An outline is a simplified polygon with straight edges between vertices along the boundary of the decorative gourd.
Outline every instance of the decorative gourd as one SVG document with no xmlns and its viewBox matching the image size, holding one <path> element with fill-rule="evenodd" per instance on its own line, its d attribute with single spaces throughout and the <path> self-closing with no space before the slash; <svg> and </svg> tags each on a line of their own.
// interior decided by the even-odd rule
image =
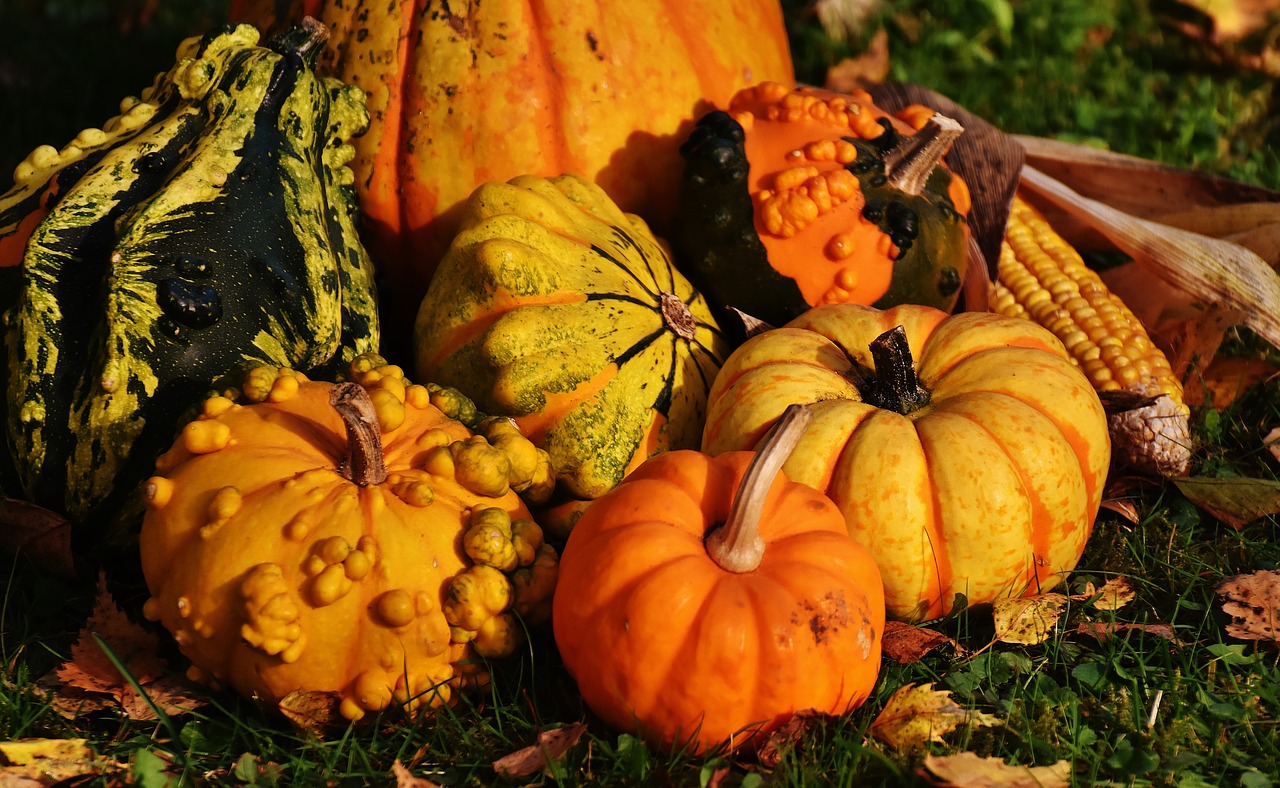
<svg viewBox="0 0 1280 788">
<path fill-rule="evenodd" d="M 713 454 L 753 447 L 790 403 L 812 403 L 813 421 L 783 470 L 793 479 L 826 492 L 843 511 L 851 538 L 870 548 L 885 576 L 886 604 L 892 618 L 927 620 L 948 613 L 957 594 L 974 604 L 1049 590 L 1078 562 L 1098 511 L 1110 457 L 1107 419 L 1095 390 L 1053 335 L 1031 321 L 978 312 L 950 315 L 932 308 L 910 305 L 884 310 L 847 304 L 816 307 L 785 326 L 752 336 L 731 355 L 712 386 L 702 449 Z"/>
<path fill-rule="evenodd" d="M 310 0 L 281 3 L 270 0 L 242 0 L 232 5 L 232 18 L 271 24 L 280 5 L 289 5 L 282 18 L 316 17 L 333 30 L 332 43 L 320 62 L 322 70 L 366 90 L 374 120 L 371 130 L 356 142 L 356 182 L 369 233 L 366 239 L 386 279 L 384 320 L 389 335 L 408 332 L 435 267 L 458 228 L 458 209 L 478 185 L 526 174 L 549 176 L 576 171 L 600 184 L 625 211 L 638 213 L 660 230 L 672 213 L 681 165 L 677 147 L 696 117 L 711 106 L 725 106 L 735 91 L 765 78 L 789 84 L 795 79 L 779 0 L 633 0 L 629 2 L 496 0 L 440 6 L 421 0 Z"/>
<path fill-rule="evenodd" d="M 174 66 L 100 129 L 85 130 L 60 151 L 44 145 L 17 167 L 14 187 L 0 198 L 0 265 L 20 271 L 18 291 L 4 320 L 8 355 L 7 427 L 25 498 L 82 522 L 107 516 L 131 498 L 161 451 L 171 443 L 182 414 L 199 401 L 214 380 L 247 362 L 310 369 L 347 362 L 357 353 L 377 349 L 379 335 L 372 267 L 358 238 L 348 139 L 368 126 L 368 115 L 359 90 L 316 75 L 310 66 L 327 33 L 312 21 L 258 47 L 258 32 L 249 26 L 225 27 L 181 43 Z M 137 525 L 123 535 L 131 545 Z"/>
<path fill-rule="evenodd" d="M 598 186 L 576 175 L 547 179 L 525 176 L 479 187 L 465 205 L 460 231 L 422 302 L 415 334 L 418 377 L 458 388 L 487 413 L 514 418 L 524 434 L 547 451 L 565 489 L 574 497 L 591 500 L 615 486 L 627 472 L 657 452 L 698 446 L 708 388 L 728 350 L 704 300 L 675 269 L 664 248 L 638 217 L 622 213 Z"/>
<path fill-rule="evenodd" d="M 735 94 L 727 112 L 715 110 L 703 116 L 680 150 L 686 161 L 678 218 L 671 238 L 690 277 L 716 307 L 732 307 L 778 326 L 813 306 L 830 303 L 857 303 L 883 307 L 916 302 L 950 311 L 958 299 L 968 246 L 969 193 L 963 181 L 944 166 L 940 158 L 961 130 L 958 124 L 941 116 L 918 131 L 875 106 L 866 91 L 842 94 L 811 88 L 790 89 L 778 83 L 763 83 Z"/>
<path fill-rule="evenodd" d="M 434 395 L 376 357 L 360 356 L 352 363 L 352 380 L 341 385 L 307 380 L 303 374 L 266 367 L 255 369 L 242 388 L 253 404 L 241 405 L 223 395 L 205 401 L 202 416 L 188 424 L 144 487 L 147 504 L 140 539 L 143 572 L 151 595 L 143 612 L 169 629 L 191 664 L 191 677 L 274 705 L 293 691 L 335 693 L 341 714 L 352 720 L 397 703 L 409 710 L 451 702 L 456 688 L 476 685 L 487 678 L 476 654 L 493 657 L 511 654 L 521 640 L 519 617 L 532 624 L 547 620 L 558 558 L 517 494 L 550 492 L 548 460 L 506 423 L 484 425 L 492 439 L 474 433 L 431 403 L 456 403 L 456 391 Z"/>
<path fill-rule="evenodd" d="M 565 545 L 553 608 L 553 631 L 558 648 L 588 707 L 616 729 L 636 732 L 663 749 L 686 746 L 699 753 L 729 742 L 730 748 L 750 744 L 799 710 L 845 713 L 865 700 L 877 680 L 885 615 L 880 573 L 868 552 L 846 537 L 842 515 L 825 495 L 777 474 L 804 421 L 798 406 L 780 420 L 774 443 L 756 452 L 731 452 L 715 458 L 695 451 L 676 451 L 650 459 L 610 493 L 590 504 Z"/>
</svg>

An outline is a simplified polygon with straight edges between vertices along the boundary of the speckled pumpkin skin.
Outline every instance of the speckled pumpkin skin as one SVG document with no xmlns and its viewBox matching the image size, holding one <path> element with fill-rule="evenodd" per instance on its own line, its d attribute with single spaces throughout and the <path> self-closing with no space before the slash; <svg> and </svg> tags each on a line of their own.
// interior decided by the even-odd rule
<svg viewBox="0 0 1280 788">
<path fill-rule="evenodd" d="M 493 488 L 492 464 L 471 468 L 459 449 L 488 451 L 489 445 L 432 405 L 425 387 L 384 382 L 372 389 L 381 414 L 392 413 L 381 431 L 388 475 L 386 483 L 358 486 L 338 472 L 348 453 L 344 423 L 327 401 L 333 385 L 282 374 L 265 393 L 265 402 L 241 406 L 222 396 L 208 400 L 203 417 L 189 424 L 146 485 L 148 505 L 140 538 L 142 567 L 151 595 L 144 612 L 172 632 L 198 681 L 228 688 L 272 706 L 293 691 L 334 692 L 340 713 L 352 720 L 397 703 L 410 710 L 451 702 L 458 687 L 474 686 L 487 678 L 482 665 L 458 665 L 468 657 L 508 655 L 519 641 L 516 614 L 532 624 L 547 617 L 555 580 L 556 552 L 544 544 L 521 499 L 499 478 L 504 493 Z M 479 539 L 472 525 L 508 527 L 515 522 L 524 539 Z"/>
<path fill-rule="evenodd" d="M 713 454 L 752 447 L 790 403 L 813 403 L 813 420 L 783 470 L 791 477 L 826 492 L 843 511 L 851 538 L 871 548 L 884 575 L 887 607 L 892 618 L 924 621 L 948 613 L 958 593 L 973 604 L 1048 590 L 1058 584 L 1079 560 L 1099 508 L 1111 453 L 1106 418 L 1096 392 L 1053 335 L 1029 321 L 986 313 L 948 314 L 928 307 L 905 306 L 883 311 L 844 303 L 815 308 L 785 326 L 750 338 L 729 357 L 711 391 L 702 449 Z M 870 341 L 903 324 L 921 384 L 932 392 L 931 404 L 906 416 L 865 403 L 851 377 L 854 362 L 871 367 Z"/>
</svg>

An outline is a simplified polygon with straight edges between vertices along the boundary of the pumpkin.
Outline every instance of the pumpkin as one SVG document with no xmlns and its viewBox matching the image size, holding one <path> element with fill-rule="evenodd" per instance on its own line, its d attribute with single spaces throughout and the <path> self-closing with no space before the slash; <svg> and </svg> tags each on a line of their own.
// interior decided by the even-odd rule
<svg viewBox="0 0 1280 788">
<path fill-rule="evenodd" d="M 440 6 L 420 0 L 370 2 L 242 0 L 232 5 L 232 17 L 269 25 L 277 18 L 317 17 L 334 32 L 320 68 L 367 91 L 374 122 L 369 132 L 356 142 L 356 183 L 366 217 L 367 241 L 386 279 L 384 321 L 406 337 L 435 267 L 458 229 L 459 207 L 479 184 L 527 174 L 550 176 L 573 171 L 597 182 L 627 211 L 639 213 L 661 230 L 673 209 L 681 162 L 676 148 L 696 117 L 710 106 L 724 106 L 735 91 L 764 78 L 789 83 L 794 79 L 781 5 L 777 0 L 645 0 L 622 2 L 564 0 L 548 3 L 510 0 Z"/>
<path fill-rule="evenodd" d="M 854 302 L 883 308 L 904 303 L 919 303 L 950 311 L 958 300 L 968 247 L 969 194 L 964 182 L 941 163 L 941 156 L 962 129 L 955 122 L 940 116 L 918 131 L 875 105 L 865 90 L 847 94 L 768 82 L 737 92 L 727 108 L 705 114 L 679 150 L 685 159 L 679 215 L 671 237 L 690 277 L 716 307 L 732 307 L 773 325 L 781 325 L 814 305 Z"/>
<path fill-rule="evenodd" d="M 885 576 L 886 604 L 892 618 L 928 620 L 949 613 L 958 594 L 972 604 L 1047 590 L 1057 585 L 1079 560 L 1099 508 L 1110 457 L 1107 418 L 1094 388 L 1052 334 L 1031 321 L 982 312 L 954 314 L 914 304 L 881 311 L 860 304 L 818 306 L 785 326 L 756 334 L 733 352 L 712 386 L 702 448 L 713 455 L 753 447 L 791 403 L 812 403 L 813 421 L 783 470 L 792 478 L 827 493 L 843 511 L 850 537 L 872 550 Z"/>
<path fill-rule="evenodd" d="M 341 384 L 316 381 L 286 369 L 257 367 L 240 388 L 246 405 L 221 394 L 205 401 L 201 416 L 188 424 L 144 487 L 147 505 L 139 540 L 143 573 L 151 596 L 144 606 L 146 617 L 164 623 L 191 664 L 191 678 L 275 705 L 295 692 L 333 694 L 342 715 L 353 720 L 395 705 L 410 711 L 452 702 L 456 689 L 482 685 L 488 676 L 478 656 L 497 657 L 513 653 L 525 625 L 546 621 L 558 563 L 517 492 L 550 492 L 547 458 L 502 421 L 488 424 L 491 439 L 468 429 L 431 402 L 450 407 L 457 395 L 434 395 L 376 356 L 360 356 L 351 364 L 351 380 Z"/>
<path fill-rule="evenodd" d="M 664 247 L 637 216 L 624 214 L 597 185 L 577 175 L 547 179 L 529 176 L 481 185 L 467 202 L 458 234 L 420 306 L 415 333 L 417 376 L 460 389 L 486 413 L 513 418 L 527 437 L 549 454 L 563 491 L 577 499 L 594 499 L 616 485 L 626 473 L 657 452 L 698 446 L 708 389 L 728 349 L 702 297 L 674 267 Z"/>
<path fill-rule="evenodd" d="M 85 130 L 62 150 L 41 146 L 16 168 L 14 187 L 0 198 L 0 268 L 11 269 L 16 286 L 4 322 L 8 358 L 7 429 L 24 498 L 83 522 L 107 518 L 125 506 L 171 440 L 183 413 L 200 400 L 215 380 L 243 364 L 265 363 L 309 370 L 333 369 L 378 346 L 379 328 L 371 264 L 358 238 L 348 139 L 368 126 L 361 91 L 315 74 L 310 64 L 326 38 L 323 27 L 306 23 L 259 47 L 257 31 L 250 26 L 224 27 L 180 44 L 175 65 L 101 128 Z M 132 546 L 137 524 L 117 536 Z"/>
<path fill-rule="evenodd" d="M 614 490 L 589 505 L 564 546 L 559 584 L 552 606 L 555 642 L 588 707 L 614 728 L 638 734 L 657 746 L 703 752 L 722 745 L 750 746 L 798 710 L 843 714 L 865 701 L 878 676 L 885 614 L 880 574 L 869 553 L 846 536 L 842 514 L 826 496 L 777 472 L 804 425 L 804 409 L 796 407 L 785 414 L 773 436 L 758 452 L 729 452 L 714 458 L 691 449 L 663 454 L 644 463 Z"/>
</svg>

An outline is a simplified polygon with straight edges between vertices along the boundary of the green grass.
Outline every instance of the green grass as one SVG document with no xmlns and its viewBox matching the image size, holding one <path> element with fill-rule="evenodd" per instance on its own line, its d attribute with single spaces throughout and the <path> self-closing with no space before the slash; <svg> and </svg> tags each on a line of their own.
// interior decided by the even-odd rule
<svg viewBox="0 0 1280 788">
<path fill-rule="evenodd" d="M 1075 605 L 1050 640 L 1038 646 L 993 645 L 990 612 L 973 609 L 934 625 L 979 655 L 960 658 L 944 647 L 909 667 L 885 660 L 874 695 L 861 710 L 814 727 L 767 771 L 747 759 L 671 757 L 600 725 L 584 711 L 546 633 L 537 635 L 521 658 L 497 666 L 493 690 L 453 710 L 407 723 L 391 716 L 323 738 L 298 734 L 244 700 L 218 694 L 211 705 L 165 724 L 130 722 L 105 713 L 66 722 L 36 694 L 34 682 L 62 662 L 92 606 L 92 588 L 47 579 L 20 558 L 6 567 L 0 636 L 0 741 L 32 737 L 86 737 L 101 754 L 129 763 L 137 784 L 297 785 L 388 785 L 393 761 L 413 764 L 416 774 L 450 786 L 495 784 L 492 760 L 528 744 L 545 727 L 586 719 L 590 734 L 540 781 L 574 785 L 700 785 L 727 765 L 730 785 L 923 784 L 917 773 L 924 754 L 972 751 L 1034 766 L 1070 759 L 1076 784 L 1261 786 L 1280 784 L 1280 655 L 1229 639 L 1215 606 L 1213 587 L 1225 575 L 1280 566 L 1280 526 L 1269 516 L 1236 532 L 1204 514 L 1166 483 L 1141 490 L 1136 526 L 1105 510 L 1070 586 L 1124 575 L 1137 590 L 1137 601 L 1110 614 Z M 1010 131 L 1075 139 L 1274 186 L 1280 185 L 1273 89 L 1267 80 L 1223 67 L 1160 25 L 1160 16 L 1181 12 L 1174 3 L 1070 0 L 1007 3 L 1002 0 L 913 0 L 893 4 L 883 17 L 890 32 L 894 77 L 927 84 Z M 112 18 L 106 2 L 48 3 L 20 0 L 0 9 L 0 117 L 36 119 L 0 128 L 0 164 L 8 168 L 39 142 L 65 142 L 82 126 L 102 123 L 122 95 L 133 92 L 169 61 L 176 39 L 217 14 L 221 2 L 194 3 L 190 16 L 165 10 L 150 28 L 125 35 L 101 35 Z M 1277 478 L 1277 464 L 1260 446 L 1261 436 L 1280 423 L 1280 381 L 1258 387 L 1223 413 L 1196 410 L 1197 474 Z M 869 736 L 870 724 L 893 690 L 911 682 L 935 682 L 974 708 L 1001 717 L 1002 726 L 956 730 L 925 750 L 900 754 Z M 819 84 L 826 67 L 854 48 L 832 44 L 789 2 L 799 77 Z M 1131 629 L 1104 643 L 1070 632 L 1078 622 L 1109 621 L 1172 625 L 1179 643 Z M 1279 357 L 1246 334 L 1230 338 L 1225 353 Z M 88 63 L 82 55 L 91 42 L 112 52 Z"/>
</svg>

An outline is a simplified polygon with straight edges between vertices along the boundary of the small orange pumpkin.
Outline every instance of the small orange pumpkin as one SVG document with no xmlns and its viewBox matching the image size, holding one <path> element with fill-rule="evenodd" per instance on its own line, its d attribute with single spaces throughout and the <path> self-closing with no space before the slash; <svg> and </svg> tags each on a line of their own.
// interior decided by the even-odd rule
<svg viewBox="0 0 1280 788">
<path fill-rule="evenodd" d="M 884 617 L 881 576 L 868 552 L 846 537 L 842 515 L 824 495 L 777 474 L 808 415 L 798 406 L 785 415 L 774 434 L 777 440 L 755 452 L 736 452 L 714 457 L 688 450 L 660 454 L 643 464 L 612 491 L 592 503 L 575 526 L 564 549 L 553 613 L 554 638 L 586 704 L 612 727 L 637 733 L 661 748 L 686 746 L 699 753 L 728 742 L 730 748 L 752 744 L 795 712 L 810 709 L 837 715 L 865 701 L 878 677 Z"/>
<path fill-rule="evenodd" d="M 1054 335 L 1032 321 L 975 311 L 953 315 L 919 305 L 885 310 L 843 303 L 815 308 L 783 327 L 755 335 L 732 353 L 711 387 L 702 450 L 715 455 L 754 446 L 790 404 L 811 404 L 814 420 L 784 468 L 790 477 L 827 493 L 844 513 L 850 536 L 871 549 L 885 577 L 887 607 L 892 618 L 926 620 L 949 612 L 958 593 L 971 604 L 1044 591 L 1058 584 L 1079 560 L 1099 509 L 1110 458 L 1107 418 L 1095 390 Z"/>
</svg>

